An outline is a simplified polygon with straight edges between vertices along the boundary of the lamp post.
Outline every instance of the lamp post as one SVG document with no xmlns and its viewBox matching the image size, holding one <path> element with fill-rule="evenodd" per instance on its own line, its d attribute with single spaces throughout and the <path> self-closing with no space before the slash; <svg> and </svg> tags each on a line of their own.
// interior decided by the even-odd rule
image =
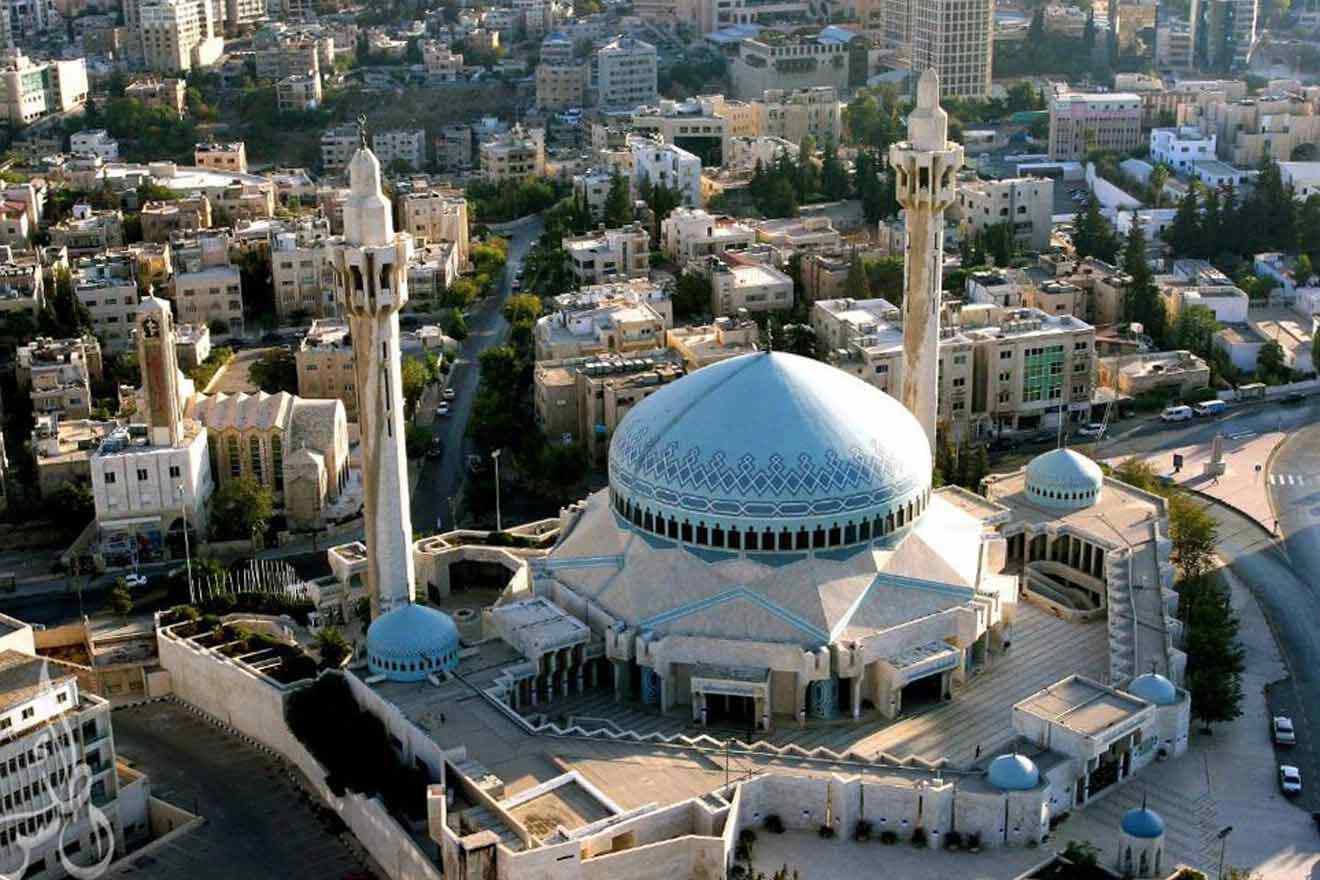
<svg viewBox="0 0 1320 880">
<path fill-rule="evenodd" d="M 193 578 L 191 566 L 190 547 L 188 532 L 189 524 L 186 505 L 184 501 L 184 485 L 180 482 L 176 487 L 176 495 L 180 502 L 180 507 L 183 520 L 183 534 L 185 550 L 186 569 L 190 603 L 195 603 L 196 599 L 194 593 Z"/>
<path fill-rule="evenodd" d="M 495 475 L 495 496 L 496 504 L 497 532 L 502 532 L 502 524 L 500 500 L 500 490 L 499 461 L 501 450 L 497 449 L 491 452 L 491 456 L 494 462 Z"/>
<path fill-rule="evenodd" d="M 1218 880 L 1222 880 L 1223 876 L 1226 842 L 1227 838 L 1234 830 L 1232 826 L 1227 826 L 1218 832 L 1217 836 L 1221 843 L 1221 849 L 1217 876 Z"/>
</svg>

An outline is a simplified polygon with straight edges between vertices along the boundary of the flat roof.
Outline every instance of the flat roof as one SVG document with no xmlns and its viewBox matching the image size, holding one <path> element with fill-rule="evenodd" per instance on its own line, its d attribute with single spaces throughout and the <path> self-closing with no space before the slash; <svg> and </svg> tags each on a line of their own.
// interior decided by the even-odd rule
<svg viewBox="0 0 1320 880">
<path fill-rule="evenodd" d="M 1016 704 L 1013 708 L 1087 736 L 1097 736 L 1145 710 L 1147 705 L 1133 698 L 1124 696 L 1115 690 L 1077 676 L 1073 676 L 1047 687 Z"/>
</svg>

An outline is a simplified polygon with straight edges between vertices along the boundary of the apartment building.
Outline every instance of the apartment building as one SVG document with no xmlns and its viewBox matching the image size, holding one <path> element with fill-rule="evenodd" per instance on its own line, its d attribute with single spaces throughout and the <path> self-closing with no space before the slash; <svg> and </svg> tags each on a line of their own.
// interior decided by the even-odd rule
<svg viewBox="0 0 1320 880">
<path fill-rule="evenodd" d="M 320 74 L 326 47 L 330 58 L 334 57 L 334 37 L 318 37 L 310 34 L 290 33 L 286 34 L 280 33 L 264 39 L 260 34 L 254 40 L 253 58 L 257 77 L 262 80 L 275 81 L 294 75 Z"/>
<path fill-rule="evenodd" d="M 1150 134 L 1150 161 L 1167 165 L 1179 174 L 1194 174 L 1196 162 L 1216 160 L 1216 135 L 1203 135 L 1200 129 L 1194 126 L 1181 126 L 1173 128 L 1154 128 Z"/>
<path fill-rule="evenodd" d="M 372 132 L 372 148 L 382 166 L 388 168 L 397 164 L 406 166 L 414 170 L 420 170 L 426 163 L 426 137 L 424 129 L 391 129 Z"/>
<path fill-rule="evenodd" d="M 125 89 L 125 97 L 140 101 L 148 107 L 168 109 L 182 117 L 186 108 L 186 85 L 184 80 L 176 78 L 145 77 L 129 83 Z"/>
<path fill-rule="evenodd" d="M 1100 93 L 1090 94 L 1071 93 L 1053 97 L 1049 112 L 1049 159 L 1058 161 L 1080 160 L 1093 150 L 1127 152 L 1141 145 L 1142 102 L 1139 96 L 1131 93 Z"/>
<path fill-rule="evenodd" d="M 467 265 L 470 247 L 467 200 L 462 191 L 442 188 L 428 188 L 421 191 L 414 190 L 398 195 L 395 200 L 398 213 L 399 229 L 410 234 L 419 245 L 444 241 L 454 242 L 456 249 L 456 257 L 460 268 Z"/>
<path fill-rule="evenodd" d="M 658 96 L 657 83 L 657 56 L 655 45 L 627 36 L 618 36 L 608 42 L 594 53 L 592 67 L 598 106 L 604 109 L 628 109 L 655 102 Z"/>
<path fill-rule="evenodd" d="M 911 49 L 913 74 L 918 75 L 928 69 L 935 69 L 939 76 L 941 98 L 984 99 L 989 97 L 992 67 L 994 23 L 994 3 L 990 0 L 908 0 L 911 5 Z"/>
<path fill-rule="evenodd" d="M 592 168 L 573 176 L 574 196 L 583 202 L 595 220 L 603 219 L 608 196 L 615 173 L 605 168 Z"/>
<path fill-rule="evenodd" d="M 690 325 L 671 328 L 665 334 L 665 347 L 679 355 L 688 372 L 734 357 L 759 351 L 760 329 L 755 320 L 739 317 L 718 317 L 708 325 Z"/>
<path fill-rule="evenodd" d="M 65 60 L 33 61 L 19 51 L 7 56 L 0 64 L 0 80 L 3 84 L 3 103 L 5 119 L 15 128 L 24 127 L 51 114 L 71 113 L 85 107 L 89 91 L 85 60 L 81 58 Z"/>
<path fill-rule="evenodd" d="M 323 100 L 323 89 L 320 75 L 315 73 L 289 75 L 275 83 L 277 106 L 281 113 L 305 112 L 318 108 Z"/>
<path fill-rule="evenodd" d="M 842 112 L 837 90 L 830 85 L 794 90 L 770 89 L 749 103 L 756 117 L 756 135 L 781 138 L 795 145 L 800 144 L 803 138 L 809 135 L 821 146 L 830 141 L 837 144 L 842 140 Z"/>
<path fill-rule="evenodd" d="M 194 152 L 194 160 L 197 167 L 241 174 L 246 174 L 248 169 L 245 143 L 241 141 L 223 143 L 217 142 L 197 143 Z"/>
<path fill-rule="evenodd" d="M 422 52 L 424 67 L 430 80 L 440 82 L 455 82 L 461 80 L 464 59 L 462 54 L 453 52 L 448 44 L 435 40 L 423 40 L 420 47 Z"/>
<path fill-rule="evenodd" d="M 295 354 L 299 397 L 310 399 L 337 399 L 342 400 L 349 422 L 357 422 L 358 404 L 355 386 L 353 354 L 347 322 L 342 320 L 323 318 L 313 322 Z"/>
<path fill-rule="evenodd" d="M 203 195 L 197 195 L 186 198 L 170 201 L 150 201 L 143 203 L 139 214 L 143 241 L 161 243 L 170 241 L 174 235 L 194 233 L 212 226 L 212 214 L 209 200 Z"/>
<path fill-rule="evenodd" d="M 642 278 L 629 281 L 586 286 L 572 293 L 556 297 L 551 312 L 537 321 L 533 332 L 538 360 L 583 356 L 605 352 L 618 352 L 642 350 L 660 345 L 665 330 L 673 327 L 673 309 L 669 291 Z"/>
<path fill-rule="evenodd" d="M 789 310 L 793 304 L 794 286 L 791 278 L 773 267 L 736 253 L 727 251 L 717 255 L 710 255 L 691 261 L 687 268 L 702 274 L 711 282 L 711 314 L 717 317 L 731 317 L 746 313 Z"/>
<path fill-rule="evenodd" d="M 91 383 L 102 378 L 102 361 L 100 345 L 95 337 L 90 334 L 80 338 L 56 339 L 40 337 L 18 347 L 15 354 L 17 383 L 20 390 L 29 393 L 35 415 L 56 415 L 62 420 L 90 418 L 92 402 Z"/>
<path fill-rule="evenodd" d="M 473 140 L 472 131 L 469 126 L 460 123 L 444 125 L 434 139 L 436 165 L 440 170 L 449 171 L 465 170 L 473 165 Z"/>
<path fill-rule="evenodd" d="M 28 206 L 21 202 L 5 199 L 0 202 L 0 245 L 13 249 L 24 250 L 30 247 L 33 235 L 34 226 Z"/>
<path fill-rule="evenodd" d="M 271 248 L 272 281 L 277 315 L 284 321 L 299 316 L 317 318 L 332 317 L 338 314 L 334 295 L 332 267 L 329 250 L 334 239 L 330 234 L 328 221 L 322 220 L 303 220 L 297 228 L 275 234 Z"/>
<path fill-rule="evenodd" d="M 123 216 L 120 210 L 95 210 L 90 205 L 81 203 L 73 206 L 71 216 L 49 228 L 51 246 L 66 248 L 71 257 L 98 253 L 106 249 L 123 245 Z"/>
<path fill-rule="evenodd" d="M 77 132 L 70 136 L 70 153 L 93 155 L 105 161 L 116 161 L 119 157 L 119 143 L 104 129 L 93 129 Z"/>
<path fill-rule="evenodd" d="M 482 172 L 487 180 L 493 182 L 509 179 L 521 180 L 530 177 L 540 177 L 545 175 L 545 158 L 544 129 L 523 129 L 521 125 L 515 125 L 510 131 L 481 144 L 479 150 Z"/>
<path fill-rule="evenodd" d="M 776 31 L 763 31 L 758 37 L 747 37 L 740 41 L 730 71 L 734 95 L 744 100 L 758 100 L 769 90 L 794 90 L 824 86 L 833 88 L 837 94 L 847 90 L 849 83 L 849 43 L 854 35 L 839 28 L 827 28 L 814 35 L 802 34 L 786 35 Z"/>
<path fill-rule="evenodd" d="M 767 219 L 754 223 L 757 241 L 774 246 L 788 253 L 797 253 L 815 250 L 834 250 L 840 247 L 842 239 L 829 217 L 824 215 L 803 217 Z"/>
<path fill-rule="evenodd" d="M 149 0 L 140 5 L 140 30 L 145 66 L 150 70 L 163 73 L 182 73 L 212 66 L 220 60 L 224 50 L 224 39 L 218 32 L 218 25 L 210 0 Z"/>
<path fill-rule="evenodd" d="M 362 142 L 359 126 L 355 123 L 348 123 L 325 130 L 321 136 L 320 143 L 322 165 L 326 174 L 336 174 L 345 170 L 349 161 Z"/>
<path fill-rule="evenodd" d="M 644 224 L 634 223 L 618 229 L 601 229 L 594 233 L 562 237 L 562 247 L 569 255 L 574 276 L 579 285 L 601 284 L 624 279 L 644 278 L 649 274 L 650 234 Z"/>
<path fill-rule="evenodd" d="M 115 254 L 103 253 L 77 260 L 72 269 L 75 296 L 90 312 L 94 332 L 108 351 L 124 351 L 132 346 L 132 334 L 139 298 L 137 282 L 137 262 L 131 254 L 120 252 Z"/>
<path fill-rule="evenodd" d="M 1049 248 L 1054 200 L 1054 181 L 1049 178 L 1025 177 L 961 182 L 957 190 L 957 200 L 952 215 L 964 225 L 964 235 L 980 233 L 993 226 L 1006 223 L 1011 225 L 1016 243 L 1024 251 L 1040 252 Z"/>
<path fill-rule="evenodd" d="M 722 253 L 727 250 L 745 248 L 753 244 L 756 239 L 756 232 L 752 227 L 745 225 L 730 217 L 711 214 L 701 208 L 676 208 L 661 224 L 661 248 L 669 257 L 680 265 L 685 265 L 689 261 L 703 256 Z"/>
<path fill-rule="evenodd" d="M 1266 157 L 1286 162 L 1299 145 L 1320 143 L 1320 115 L 1317 100 L 1295 95 L 1264 95 L 1236 101 L 1210 101 L 1179 107 L 1178 124 L 1196 124 L 1206 136 L 1215 135 L 1219 158 L 1239 168 L 1257 168 Z"/>
<path fill-rule="evenodd" d="M 419 308 L 439 308 L 444 294 L 457 278 L 461 269 L 456 242 L 442 240 L 414 246 L 407 268 L 410 301 L 418 304 Z"/>
<path fill-rule="evenodd" d="M 702 162 L 698 157 L 675 145 L 660 143 L 649 137 L 633 136 L 628 141 L 632 159 L 632 183 L 634 192 L 639 192 L 643 181 L 648 181 L 650 185 L 676 188 L 682 196 L 682 204 L 690 208 L 697 208 L 702 204 L 701 187 Z"/>
<path fill-rule="evenodd" d="M 590 65 L 584 63 L 548 64 L 543 61 L 537 67 L 535 72 L 537 108 L 546 111 L 585 107 L 590 76 Z"/>
<path fill-rule="evenodd" d="M 242 335 L 244 327 L 241 273 L 229 260 L 229 235 L 223 232 L 215 232 L 188 239 L 176 239 L 171 243 L 175 272 L 172 283 L 175 312 L 182 323 L 205 323 L 216 332 L 221 332 L 220 328 L 232 335 Z"/>
</svg>

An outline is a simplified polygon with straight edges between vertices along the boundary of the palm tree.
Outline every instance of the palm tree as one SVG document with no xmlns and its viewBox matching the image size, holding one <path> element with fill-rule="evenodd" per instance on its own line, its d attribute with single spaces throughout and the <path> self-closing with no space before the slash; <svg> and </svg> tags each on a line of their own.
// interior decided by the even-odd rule
<svg viewBox="0 0 1320 880">
<path fill-rule="evenodd" d="M 1154 165 L 1149 178 L 1149 183 L 1152 193 L 1153 207 L 1160 208 L 1163 196 L 1163 190 L 1169 178 L 1169 170 L 1167 166 L 1162 163 Z"/>
</svg>

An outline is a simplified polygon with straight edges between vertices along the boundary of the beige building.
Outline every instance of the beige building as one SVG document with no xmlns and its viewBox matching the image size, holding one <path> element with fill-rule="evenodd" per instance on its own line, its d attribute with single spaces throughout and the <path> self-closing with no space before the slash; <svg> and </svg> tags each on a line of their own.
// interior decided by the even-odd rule
<svg viewBox="0 0 1320 880">
<path fill-rule="evenodd" d="M 793 144 L 799 144 L 809 134 L 822 147 L 828 139 L 837 145 L 842 140 L 842 106 L 839 100 L 839 90 L 832 86 L 818 86 L 793 90 L 774 88 L 753 99 L 750 103 L 756 118 L 756 131 L 748 134 L 783 138 Z"/>
<path fill-rule="evenodd" d="M 654 45 L 629 36 L 617 36 L 596 51 L 592 67 L 598 106 L 604 109 L 630 109 L 655 102 L 657 98 L 657 53 Z"/>
<path fill-rule="evenodd" d="M 463 54 L 453 52 L 448 44 L 437 40 L 422 40 L 421 45 L 423 63 L 429 79 L 442 82 L 454 82 L 461 79 L 464 63 Z"/>
<path fill-rule="evenodd" d="M 15 354 L 17 383 L 20 390 L 27 390 L 36 415 L 55 415 L 60 419 L 84 419 L 90 417 L 92 404 L 91 382 L 100 381 L 102 374 L 101 349 L 95 337 L 88 335 L 82 338 L 56 339 L 41 337 L 18 347 Z"/>
<path fill-rule="evenodd" d="M 150 0 L 140 5 L 141 39 L 145 64 L 149 70 L 164 73 L 185 73 L 194 69 L 209 67 L 217 63 L 224 51 L 224 39 L 219 33 L 218 22 L 209 0 Z"/>
<path fill-rule="evenodd" d="M 524 130 L 521 125 L 515 125 L 510 131 L 480 145 L 480 159 L 483 176 L 489 181 L 496 182 L 508 179 L 524 179 L 528 177 L 541 177 L 545 175 L 544 129 Z"/>
<path fill-rule="evenodd" d="M 361 143 L 361 134 L 357 123 L 349 123 L 327 129 L 321 136 L 320 143 L 322 166 L 327 174 L 335 174 L 341 172 L 347 167 L 348 161 Z"/>
<path fill-rule="evenodd" d="M 72 270 L 75 295 L 90 313 L 95 333 L 108 351 L 121 351 L 131 347 L 131 336 L 139 299 L 137 262 L 130 253 L 111 254 L 100 254 L 78 260 Z"/>
<path fill-rule="evenodd" d="M 85 60 L 81 58 L 69 60 L 55 60 L 35 62 L 18 51 L 5 59 L 0 67 L 0 80 L 4 81 L 3 102 L 5 117 L 12 127 L 21 128 L 51 114 L 73 113 L 85 106 L 89 92 Z"/>
<path fill-rule="evenodd" d="M 1134 397 L 1144 394 L 1172 389 L 1179 396 L 1185 396 L 1196 390 L 1208 387 L 1210 379 L 1210 368 L 1202 358 L 1186 350 L 1176 350 L 1101 358 L 1098 361 L 1098 385 L 1108 388 L 1116 388 L 1119 393 Z"/>
<path fill-rule="evenodd" d="M 224 143 L 216 142 L 198 143 L 195 148 L 194 157 L 196 166 L 226 172 L 245 174 L 248 170 L 245 143 L 241 141 Z"/>
<path fill-rule="evenodd" d="M 420 170 L 426 163 L 426 138 L 424 129 L 390 129 L 372 132 L 372 147 L 382 165 L 386 167 L 396 164 L 404 165 L 414 170 Z"/>
<path fill-rule="evenodd" d="M 35 318 L 45 304 L 45 273 L 39 257 L 34 254 L 15 254 L 11 251 L 0 250 L 0 315 L 18 311 L 30 312 Z"/>
<path fill-rule="evenodd" d="M 661 249 L 672 259 L 680 265 L 685 265 L 688 261 L 704 256 L 721 253 L 730 249 L 746 248 L 756 241 L 756 231 L 730 217 L 713 215 L 701 208 L 676 208 L 661 224 Z"/>
<path fill-rule="evenodd" d="M 204 323 L 234 335 L 242 335 L 244 329 L 243 306 L 240 270 L 229 261 L 229 237 L 223 233 L 201 235 L 193 239 L 175 239 L 171 246 L 175 272 L 172 283 L 174 307 L 179 320 L 185 323 Z"/>
<path fill-rule="evenodd" d="M 699 272 L 709 279 L 711 287 L 711 314 L 720 317 L 736 316 L 745 312 L 763 312 L 788 310 L 793 306 L 794 286 L 790 277 L 777 269 L 734 252 L 725 252 L 694 259 L 688 263 L 689 269 Z"/>
<path fill-rule="evenodd" d="M 160 243 L 167 242 L 176 234 L 192 234 L 212 226 L 211 205 L 206 196 L 200 195 L 169 201 L 150 201 L 143 204 L 139 215 L 143 241 Z"/>
<path fill-rule="evenodd" d="M 992 66 L 994 25 L 994 3 L 990 0 L 909 0 L 911 7 L 911 39 L 912 69 L 918 73 L 932 68 L 939 74 L 941 98 L 982 99 L 989 98 Z"/>
<path fill-rule="evenodd" d="M 71 257 L 100 253 L 109 248 L 118 247 L 124 245 L 122 212 L 118 210 L 97 210 L 86 204 L 76 204 L 68 218 L 50 227 L 49 231 L 51 244 L 58 248 L 66 248 Z"/>
<path fill-rule="evenodd" d="M 297 228 L 276 234 L 271 247 L 272 278 L 276 312 L 281 319 L 290 320 L 295 314 L 315 318 L 333 317 L 337 314 L 327 249 L 333 240 L 326 221 L 303 221 Z"/>
<path fill-rule="evenodd" d="M 562 297 L 555 311 L 538 319 L 533 332 L 537 360 L 555 360 L 608 353 L 623 353 L 649 350 L 659 346 L 672 322 L 645 300 L 626 293 L 616 296 L 604 291 L 594 291 L 577 298 Z"/>
<path fill-rule="evenodd" d="M 353 354 L 347 322 L 337 319 L 321 319 L 313 322 L 295 354 L 299 397 L 306 399 L 338 399 L 343 403 L 347 419 L 355 423 L 358 418 L 358 403 L 355 381 Z"/>
<path fill-rule="evenodd" d="M 315 109 L 321 105 L 323 98 L 323 88 L 320 75 L 315 73 L 289 75 L 276 83 L 277 107 L 281 113 L 305 112 Z"/>
<path fill-rule="evenodd" d="M 763 220 L 755 223 L 756 238 L 760 242 L 768 244 L 789 252 L 804 252 L 814 250 L 836 250 L 842 243 L 841 237 L 828 216 L 819 215 L 807 217 L 774 219 Z"/>
<path fill-rule="evenodd" d="M 852 262 L 851 254 L 841 251 L 832 253 L 818 252 L 805 253 L 799 263 L 804 296 L 810 301 L 840 298 L 844 294 L 847 276 Z"/>
<path fill-rule="evenodd" d="M 813 35 L 809 33 L 788 35 L 772 31 L 763 32 L 758 38 L 746 37 L 738 44 L 736 57 L 732 59 L 730 72 L 734 95 L 741 99 L 751 101 L 760 99 L 769 90 L 792 90 L 831 87 L 837 95 L 847 90 L 849 81 L 849 45 L 830 30 Z M 778 132 L 767 131 L 763 133 L 783 135 Z"/>
<path fill-rule="evenodd" d="M 579 285 L 601 284 L 623 279 L 644 278 L 649 274 L 650 234 L 643 224 L 636 223 L 617 229 L 604 229 L 579 236 L 564 236 L 561 245 L 571 261 L 573 273 Z"/>
<path fill-rule="evenodd" d="M 1070 93 L 1054 97 L 1051 101 L 1049 115 L 1049 157 L 1053 160 L 1080 160 L 1093 150 L 1125 152 L 1138 148 L 1143 142 L 1141 125 L 1143 112 L 1141 97 L 1130 93 L 1100 93 L 1090 94 Z"/>
<path fill-rule="evenodd" d="M 434 151 L 436 164 L 441 170 L 450 171 L 466 170 L 473 166 L 473 139 L 471 127 L 458 123 L 443 126 L 434 139 Z"/>
<path fill-rule="evenodd" d="M 1054 188 L 1052 179 L 1028 177 L 962 182 L 957 190 L 957 201 L 949 214 L 965 226 L 964 234 L 976 234 L 1001 223 L 1011 223 L 1015 240 L 1022 251 L 1042 252 L 1049 247 L 1052 224 Z"/>
<path fill-rule="evenodd" d="M 665 334 L 665 348 L 678 354 L 686 370 L 690 372 L 727 359 L 759 350 L 760 328 L 755 322 L 747 318 L 721 317 L 706 325 L 685 325 L 667 330 Z"/>
<path fill-rule="evenodd" d="M 461 191 L 452 189 L 429 188 L 423 191 L 414 191 L 402 194 L 396 200 L 401 231 L 407 232 L 419 243 L 447 241 L 454 242 L 460 267 L 466 266 L 470 248 L 467 199 Z"/>
<path fill-rule="evenodd" d="M 444 294 L 457 278 L 460 273 L 457 244 L 452 241 L 442 240 L 415 246 L 409 261 L 407 271 L 410 295 L 410 300 L 424 309 L 439 308 Z"/>
<path fill-rule="evenodd" d="M 536 105 L 543 110 L 558 110 L 583 107 L 586 103 L 586 96 L 590 71 L 589 64 L 550 64 L 542 63 L 536 67 Z"/>
<path fill-rule="evenodd" d="M 144 77 L 131 82 L 125 89 L 125 97 L 140 101 L 148 107 L 158 107 L 168 109 L 182 116 L 185 111 L 186 84 L 183 79 L 171 78 Z"/>
<path fill-rule="evenodd" d="M 1256 168 L 1266 156 L 1280 162 L 1292 158 L 1292 151 L 1302 144 L 1320 144 L 1320 115 L 1317 111 L 1317 99 L 1294 95 L 1279 94 L 1236 100 L 1208 100 L 1194 104 L 1184 104 L 1179 107 L 1178 124 L 1196 124 L 1206 136 L 1215 135 L 1219 158 L 1239 168 Z"/>
</svg>

